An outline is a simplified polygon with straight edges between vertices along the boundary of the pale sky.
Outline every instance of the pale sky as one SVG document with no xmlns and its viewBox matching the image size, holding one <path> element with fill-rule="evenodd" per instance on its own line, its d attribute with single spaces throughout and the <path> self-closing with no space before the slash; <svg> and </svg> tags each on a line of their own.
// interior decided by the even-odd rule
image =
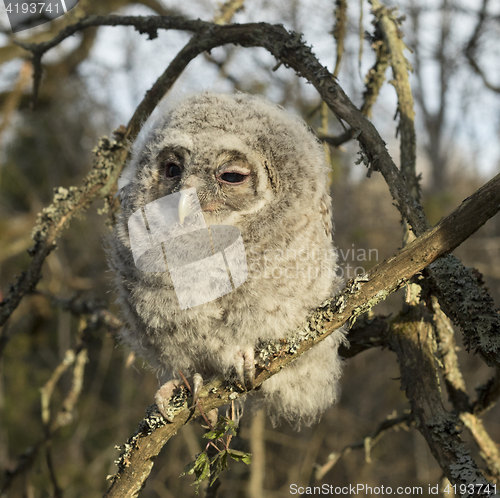
<svg viewBox="0 0 500 498">
<path fill-rule="evenodd" d="M 127 122 L 143 95 L 189 38 L 189 34 L 176 31 L 167 32 L 159 31 L 159 37 L 151 42 L 130 27 L 100 28 L 91 56 L 80 68 L 80 73 L 85 77 L 92 92 L 97 99 L 112 106 L 115 125 Z M 476 161 L 482 176 L 490 177 L 498 172 L 500 155 L 499 136 L 500 96 L 485 89 L 478 78 L 472 77 L 469 67 L 459 68 L 449 95 L 450 102 L 448 123 L 457 129 L 457 141 L 453 145 L 459 157 L 470 157 L 472 162 Z M 247 22 L 260 21 L 283 24 L 288 28 L 303 32 L 305 41 L 311 46 L 321 62 L 332 69 L 335 56 L 335 46 L 330 34 L 333 24 L 332 2 L 328 0 L 304 0 L 299 2 L 294 20 L 291 0 L 253 0 L 246 3 L 245 11 L 236 15 L 234 22 Z M 282 67 L 270 76 L 260 68 L 274 66 L 275 59 L 263 49 L 241 49 L 227 66 L 229 73 L 240 81 L 258 83 L 263 81 L 267 84 L 266 95 L 270 100 L 280 101 L 282 87 L 278 82 L 295 78 L 292 71 Z M 359 37 L 357 33 L 359 18 L 359 2 L 351 2 L 349 12 L 351 33 L 346 41 L 347 51 L 338 81 L 356 104 L 360 104 L 363 88 L 362 78 L 358 73 Z M 421 19 L 425 26 L 420 35 L 425 69 L 424 73 L 426 99 L 431 109 L 436 106 L 439 77 L 436 66 L 428 58 L 434 47 L 441 16 L 438 10 L 432 10 Z M 174 92 L 210 89 L 221 91 L 232 91 L 232 85 L 219 77 L 217 68 L 199 56 L 189 66 L 174 87 Z M 396 107 L 395 92 L 391 85 L 386 85 L 374 110 L 374 122 L 387 142 L 394 141 L 395 125 L 393 118 Z M 473 29 L 475 18 L 465 15 L 456 15 L 452 28 L 453 41 L 449 56 L 458 60 L 463 44 Z M 214 15 L 218 3 L 214 0 L 191 0 L 183 3 L 182 9 L 188 17 L 210 20 Z M 492 80 L 500 85 L 500 49 L 494 44 L 489 44 L 487 56 L 482 61 L 490 71 Z M 19 60 L 0 67 L 0 90 L 8 88 L 17 76 Z M 46 61 L 57 59 L 61 53 L 72 48 L 79 41 L 74 36 L 47 55 Z M 364 41 L 361 74 L 364 75 L 373 62 L 373 55 L 368 43 Z M 152 11 L 142 6 L 132 6 L 119 13 L 137 15 L 150 15 Z M 301 93 L 313 102 L 317 101 L 317 94 L 313 87 L 302 82 Z M 464 9 L 477 8 L 482 0 L 463 0 L 453 4 Z M 363 7 L 364 30 L 372 30 L 369 9 L 366 1 Z M 0 8 L 0 24 L 6 28 L 6 14 L 2 4 Z M 435 9 L 435 2 L 420 0 L 419 5 Z M 212 55 L 217 58 L 223 53 L 223 48 L 212 51 Z M 402 13 L 410 0 L 398 2 Z M 177 7 L 178 1 L 167 0 L 162 3 Z M 500 2 L 491 2 L 495 10 L 500 14 Z M 0 45 L 7 41 L 5 36 L 0 35 Z M 465 104 L 467 106 L 466 119 L 462 118 Z M 411 39 L 407 36 L 404 40 L 411 45 Z M 408 59 L 412 61 L 412 54 L 407 52 Z M 27 30 L 22 36 L 34 30 Z M 423 140 L 421 132 L 417 137 Z M 425 158 L 421 153 L 422 164 Z"/>
</svg>

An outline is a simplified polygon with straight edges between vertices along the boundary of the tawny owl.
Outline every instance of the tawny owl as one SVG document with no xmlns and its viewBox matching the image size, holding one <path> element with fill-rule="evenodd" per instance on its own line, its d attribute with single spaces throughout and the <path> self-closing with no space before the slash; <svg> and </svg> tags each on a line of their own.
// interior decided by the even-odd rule
<svg viewBox="0 0 500 498">
<path fill-rule="evenodd" d="M 206 92 L 186 97 L 174 106 L 160 105 L 144 126 L 132 149 L 132 158 L 120 181 L 122 210 L 110 242 L 110 263 L 115 275 L 119 302 L 127 325 L 121 337 L 157 371 L 167 398 L 179 384 L 179 369 L 198 386 L 201 378 L 209 380 L 215 377 L 237 380 L 251 388 L 254 374 L 254 349 L 268 342 L 284 338 L 302 324 L 313 309 L 341 289 L 341 278 L 336 274 L 337 260 L 331 237 L 331 202 L 328 186 L 328 169 L 322 147 L 303 121 L 261 98 L 244 94 L 229 95 Z M 295 424 L 314 422 L 337 397 L 341 362 L 336 351 L 344 336 L 341 331 L 331 336 L 282 371 L 265 382 L 253 398 L 265 404 L 274 421 L 282 417 Z"/>
</svg>

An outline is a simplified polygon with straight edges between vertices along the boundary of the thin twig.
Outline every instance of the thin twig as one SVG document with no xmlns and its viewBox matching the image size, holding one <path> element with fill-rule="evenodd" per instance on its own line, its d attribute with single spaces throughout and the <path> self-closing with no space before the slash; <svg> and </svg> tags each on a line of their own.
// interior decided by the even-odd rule
<svg viewBox="0 0 500 498">
<path fill-rule="evenodd" d="M 347 27 L 347 0 L 336 0 L 335 17 L 335 24 L 333 33 L 336 43 L 336 60 L 333 74 L 334 78 L 338 76 L 344 50 L 344 43 Z"/>
<path fill-rule="evenodd" d="M 489 379 L 485 385 L 476 388 L 477 396 L 478 394 L 477 400 L 473 402 L 472 409 L 472 413 L 479 416 L 489 410 L 497 403 L 500 398 L 500 369 L 496 367 L 494 376 Z"/>
<path fill-rule="evenodd" d="M 485 24 L 489 17 L 487 12 L 489 0 L 483 0 L 482 6 L 478 16 L 478 21 L 469 41 L 466 46 L 465 53 L 470 65 L 483 81 L 484 85 L 490 90 L 496 93 L 500 93 L 500 85 L 493 84 L 488 78 L 486 74 L 480 66 L 476 59 L 476 54 L 479 42 L 479 39 L 482 33 Z"/>
<path fill-rule="evenodd" d="M 327 461 L 322 465 L 316 465 L 316 469 L 314 473 L 314 478 L 310 483 L 311 486 L 316 482 L 321 481 L 328 472 L 345 456 L 353 450 L 363 449 L 365 452 L 365 459 L 370 460 L 369 453 L 373 447 L 377 444 L 384 435 L 392 429 L 400 427 L 407 427 L 411 421 L 411 417 L 409 413 L 398 416 L 391 415 L 377 425 L 376 429 L 368 436 L 361 441 L 347 445 L 339 452 L 333 452 L 327 457 Z"/>
<path fill-rule="evenodd" d="M 84 368 L 87 358 L 87 350 L 80 342 L 73 350 L 68 350 L 63 360 L 56 368 L 49 379 L 41 390 L 42 418 L 45 434 L 37 443 L 32 445 L 24 454 L 19 457 L 18 462 L 15 468 L 6 472 L 5 479 L 0 490 L 0 494 L 5 493 L 10 487 L 16 477 L 26 472 L 33 466 L 40 451 L 45 447 L 49 471 L 54 488 L 55 496 L 62 496 L 62 492 L 57 483 L 55 472 L 51 467 L 51 456 L 49 447 L 53 436 L 60 428 L 69 424 L 73 419 L 73 411 L 82 389 Z M 72 382 L 71 387 L 55 416 L 51 418 L 50 409 L 51 399 L 55 386 L 63 374 L 74 363 Z M 85 336 L 81 330 L 81 336 Z"/>
</svg>

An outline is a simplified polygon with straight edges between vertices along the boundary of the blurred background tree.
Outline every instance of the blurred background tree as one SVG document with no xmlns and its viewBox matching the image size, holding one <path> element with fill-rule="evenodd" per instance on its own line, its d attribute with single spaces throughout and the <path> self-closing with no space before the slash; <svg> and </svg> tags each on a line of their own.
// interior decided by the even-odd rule
<svg viewBox="0 0 500 498">
<path fill-rule="evenodd" d="M 115 472 L 116 449 L 134 430 L 157 389 L 157 381 L 141 360 L 135 360 L 116 340 L 116 327 L 90 327 L 84 308 L 117 312 L 103 248 L 110 221 L 93 207 L 67 229 L 55 250 L 48 256 L 37 291 L 26 297 L 3 329 L 0 344 L 0 466 L 5 496 L 52 497 L 101 496 L 107 487 L 106 476 Z M 0 285 L 2 292 L 29 263 L 30 234 L 38 212 L 52 200 L 54 188 L 78 185 L 90 168 L 93 150 L 99 138 L 129 120 L 140 99 L 190 37 L 184 32 L 161 32 L 150 42 L 129 27 L 90 28 L 65 41 L 44 58 L 44 75 L 35 110 L 30 108 L 32 82 L 30 56 L 15 40 L 38 42 L 52 38 L 64 26 L 87 14 L 175 15 L 212 20 L 224 12 L 215 0 L 190 0 L 181 5 L 171 0 L 82 0 L 68 14 L 48 24 L 12 36 L 5 11 L 0 9 Z M 402 25 L 412 68 L 411 82 L 416 104 L 417 168 L 422 175 L 422 201 L 431 222 L 436 223 L 496 172 L 500 163 L 500 50 L 497 42 L 500 29 L 500 5 L 488 0 L 444 0 L 440 2 L 403 0 L 396 5 L 406 18 Z M 286 424 L 274 429 L 262 414 L 243 417 L 240 445 L 255 454 L 252 467 L 234 463 L 224 477 L 219 497 L 289 497 L 291 483 L 305 485 L 317 470 L 347 447 L 371 435 L 383 419 L 403 415 L 409 406 L 398 381 L 399 371 L 394 353 L 377 349 L 361 353 L 346 362 L 341 402 L 326 413 L 320 424 L 295 433 Z M 336 72 L 339 82 L 356 104 L 362 106 L 365 76 L 374 62 L 377 40 L 368 3 L 325 0 L 247 0 L 233 16 L 233 22 L 277 22 L 302 34 L 322 63 Z M 328 147 L 337 244 L 346 278 L 371 267 L 403 245 L 400 218 L 381 175 L 365 178 L 364 166 L 356 164 L 357 144 L 350 140 L 338 147 Z M 302 116 L 319 134 L 337 136 L 345 130 L 332 114 L 326 111 L 314 89 L 285 67 L 276 68 L 275 59 L 264 50 L 224 46 L 194 60 L 173 87 L 172 94 L 207 89 L 258 93 Z M 347 450 L 320 481 L 338 486 L 361 483 L 373 486 L 423 486 L 425 497 L 428 484 L 439 482 L 442 474 L 420 433 L 401 424 L 386 432 L 371 452 Z M 200 449 L 201 427 L 189 424 L 165 447 L 141 496 L 164 498 L 194 495 L 190 478 L 177 478 L 184 467 Z M 497 304 L 500 298 L 500 219 L 498 214 L 455 252 L 465 264 L 479 269 Z M 70 349 L 78 345 L 83 333 L 88 347 L 88 363 L 81 357 L 83 387 L 75 386 L 73 367 L 69 365 L 52 392 L 51 405 L 54 414 L 70 393 L 80 394 L 49 442 L 45 439 L 40 393 Z M 386 141 L 393 157 L 398 157 L 394 115 L 398 105 L 392 85 L 384 85 L 370 117 Z M 492 375 L 481 360 L 460 349 L 459 358 L 470 394 Z M 500 441 L 500 410 L 497 404 L 483 418 L 493 440 Z M 385 314 L 399 312 L 402 296 L 394 295 L 374 311 Z M 482 462 L 476 445 L 469 444 L 473 457 Z M 345 25 L 338 24 L 341 11 L 347 16 Z M 339 50 L 341 27 L 346 34 Z"/>
</svg>

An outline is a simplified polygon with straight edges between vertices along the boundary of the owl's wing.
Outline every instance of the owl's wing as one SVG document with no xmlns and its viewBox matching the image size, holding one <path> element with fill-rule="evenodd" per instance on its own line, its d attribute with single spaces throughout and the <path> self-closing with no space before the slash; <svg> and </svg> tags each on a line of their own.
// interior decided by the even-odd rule
<svg viewBox="0 0 500 498">
<path fill-rule="evenodd" d="M 320 204 L 320 213 L 325 231 L 328 237 L 331 237 L 333 229 L 332 218 L 331 199 L 329 195 L 325 193 L 322 198 Z"/>
</svg>

